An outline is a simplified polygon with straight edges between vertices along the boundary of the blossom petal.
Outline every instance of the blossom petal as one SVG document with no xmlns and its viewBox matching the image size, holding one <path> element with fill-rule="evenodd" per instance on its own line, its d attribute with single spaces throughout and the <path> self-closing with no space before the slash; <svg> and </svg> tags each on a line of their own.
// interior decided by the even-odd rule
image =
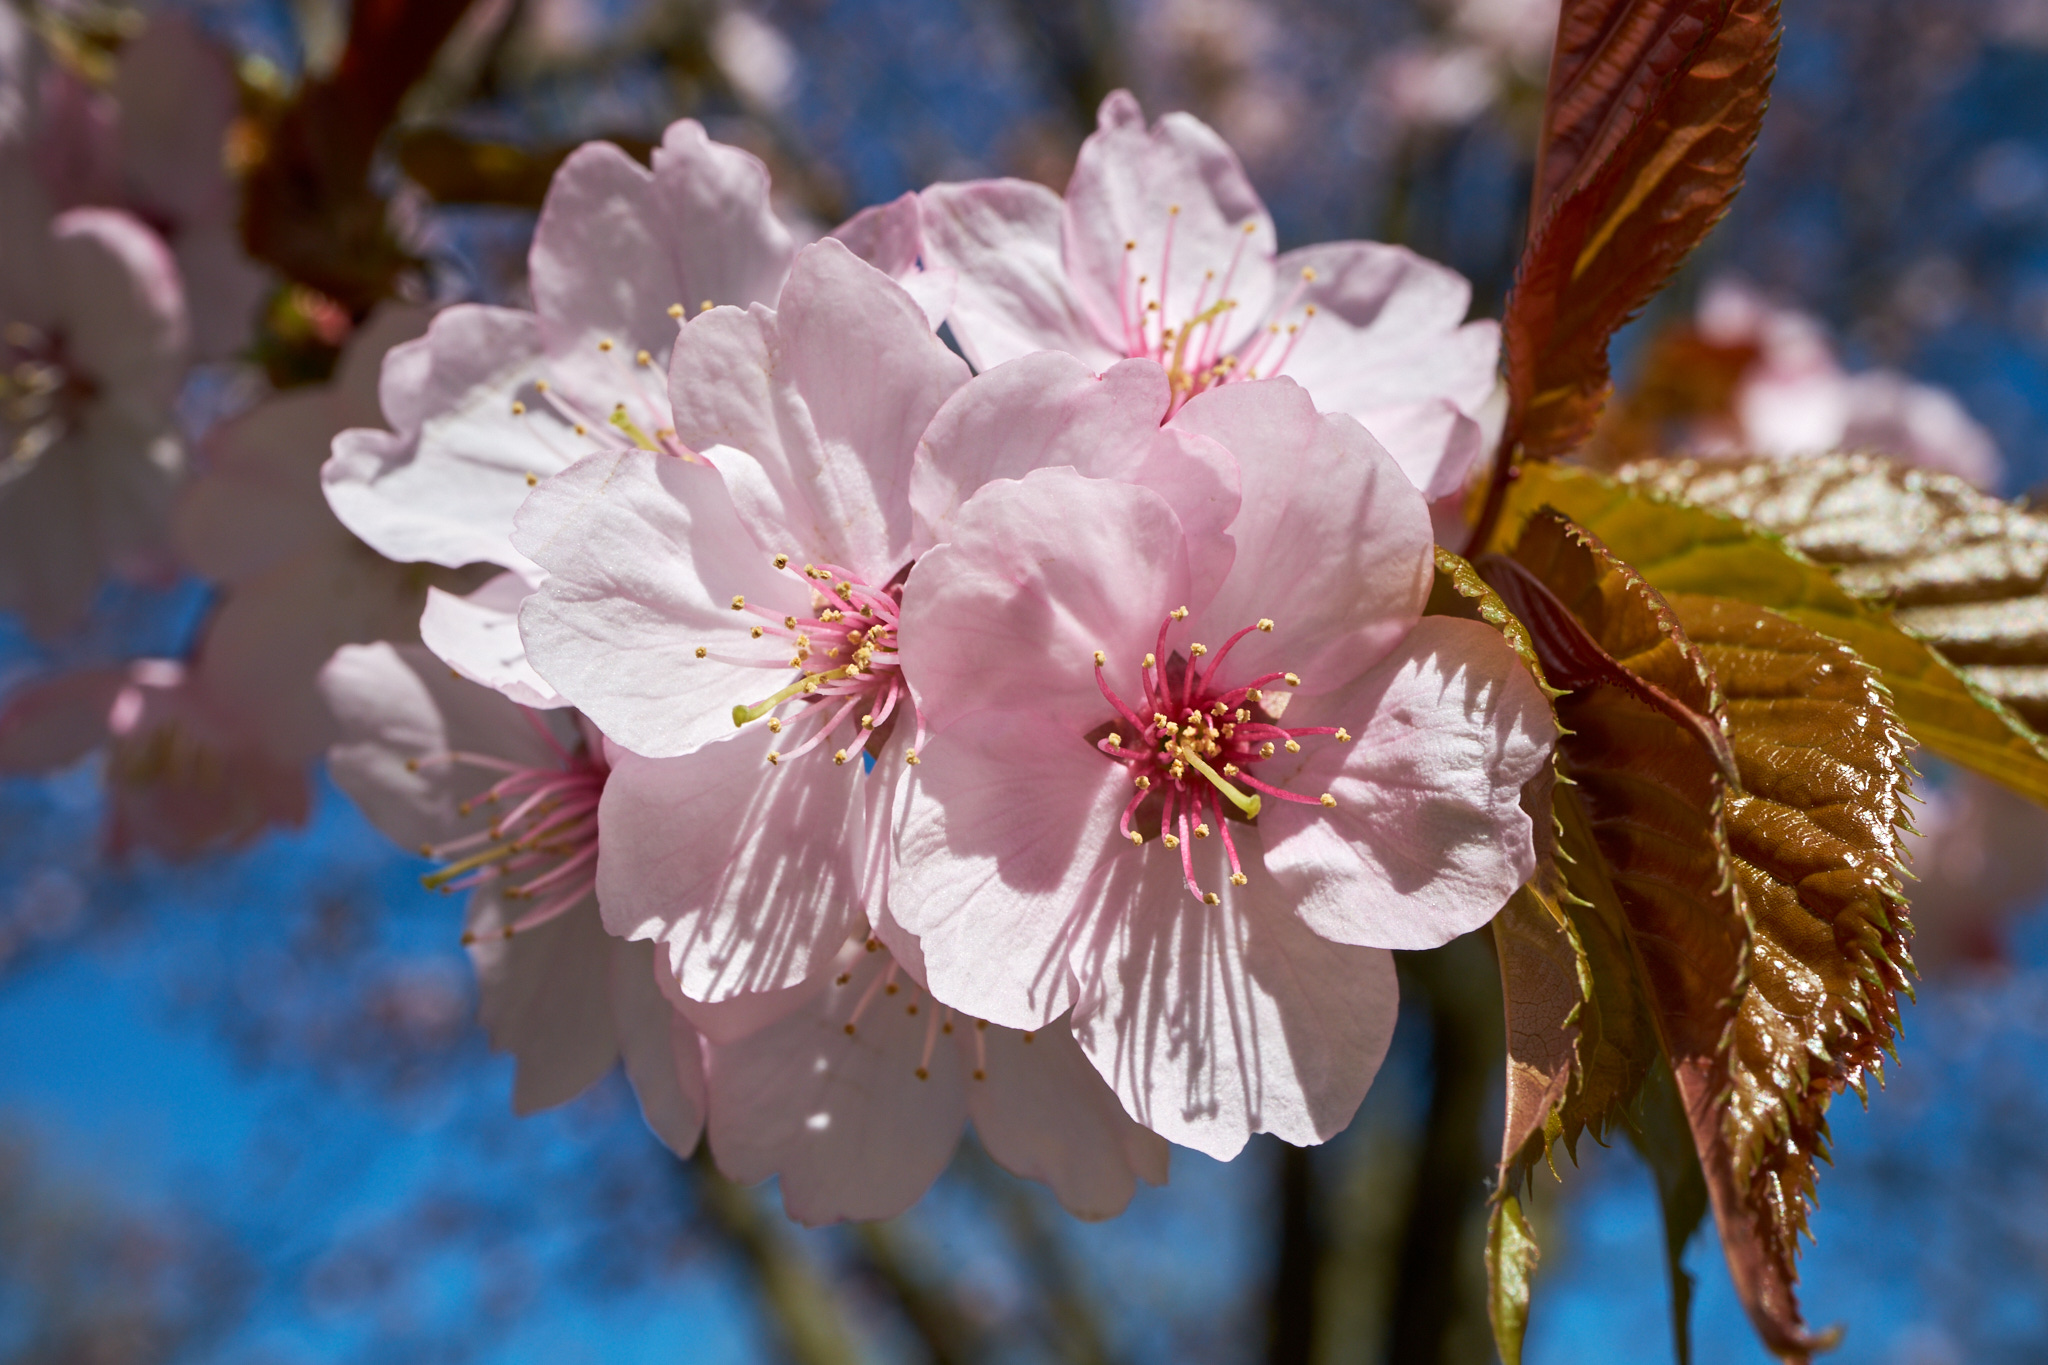
<svg viewBox="0 0 2048 1365">
<path fill-rule="evenodd" d="M 610 1070 L 619 1053 L 611 996 L 613 940 L 603 929 L 594 900 L 587 900 L 554 920 L 508 938 L 502 930 L 519 917 L 488 884 L 472 895 L 465 927 L 469 954 L 477 974 L 480 998 L 479 1017 L 494 1050 L 510 1052 L 516 1058 L 513 1109 L 522 1116 L 559 1105 L 577 1096 Z"/>
<path fill-rule="evenodd" d="M 958 287 L 946 321 L 970 362 L 981 372 L 1039 350 L 1058 350 L 1077 356 L 1097 370 L 1105 369 L 1126 354 L 1113 340 L 1118 332 L 1099 330 L 1077 303 L 1062 258 L 1060 197 L 1041 185 L 1013 178 L 931 186 L 919 194 L 926 266 L 956 272 Z"/>
<path fill-rule="evenodd" d="M 745 1038 L 707 1048 L 711 1149 L 723 1173 L 746 1184 L 777 1174 L 789 1216 L 809 1225 L 894 1216 L 916 1202 L 949 1162 L 964 1128 L 967 1105 L 959 1053 L 949 1046 L 928 1046 L 937 1018 L 928 998 L 914 1008 L 879 990 L 891 968 L 887 953 L 864 953 L 856 942 L 839 962 L 840 975 L 823 984 L 809 1006 Z"/>
<path fill-rule="evenodd" d="M 773 570 L 771 556 L 747 534 L 720 474 L 704 464 L 636 450 L 593 455 L 535 490 L 518 514 L 514 543 L 550 574 L 521 610 L 520 629 L 532 667 L 558 692 L 586 712 L 605 734 L 631 751 L 655 757 L 673 756 L 733 735 L 733 706 L 750 704 L 789 681 L 781 672 L 729 659 L 775 661 L 774 651 L 749 636 L 760 617 L 732 606 L 737 598 L 780 616 L 809 611 L 809 595 L 796 579 Z"/>
<path fill-rule="evenodd" d="M 1351 687 L 1324 698 L 1301 698 L 1299 719 L 1290 707 L 1290 725 L 1347 725 L 1356 736 L 1349 745 L 1311 739 L 1291 763 L 1261 764 L 1261 777 L 1305 795 L 1333 794 L 1334 809 L 1269 800 L 1260 818 L 1268 866 L 1305 924 L 1332 941 L 1404 949 L 1431 948 L 1489 922 L 1512 892 L 1535 871 L 1531 824 L 1519 803 L 1521 788 L 1547 758 L 1556 731 L 1547 703 L 1526 668 L 1492 628 L 1478 622 L 1427 616 L 1397 650 Z"/>
<path fill-rule="evenodd" d="M 852 569 L 876 583 L 885 583 L 911 554 L 911 520 L 906 494 L 919 437 L 941 405 L 969 377 L 965 365 L 932 334 L 922 312 L 902 289 L 834 240 L 826 239 L 801 251 L 777 310 L 719 310 L 691 322 L 678 342 L 669 378 L 677 437 L 719 466 L 732 488 L 734 501 L 758 540 L 806 558 L 817 557 Z M 734 447 L 743 457 L 709 454 L 712 447 Z"/>
<path fill-rule="evenodd" d="M 170 403 L 183 376 L 189 342 L 188 304 L 172 252 L 155 233 L 132 215 L 113 209 L 79 208 L 60 214 L 51 225 L 56 267 L 65 300 L 64 337 L 73 362 L 100 388 L 99 402 L 117 406 L 137 421 L 150 421 Z"/>
<path fill-rule="evenodd" d="M 979 1017 L 1016 1028 L 1040 1028 L 1071 1004 L 1072 990 L 1065 957 L 1099 906 L 1099 865 L 1120 853 L 1137 856 L 1117 831 L 1118 818 L 1133 792 L 1123 768 L 1091 748 L 1078 731 L 1062 732 L 1029 715 L 1000 709 L 970 715 L 927 743 L 898 836 L 898 856 L 888 904 L 893 919 L 918 938 L 930 987 L 940 1000 Z"/>
<path fill-rule="evenodd" d="M 964 1027 L 956 1033 L 963 1065 L 983 1073 L 967 1085 L 968 1112 L 988 1153 L 1010 1173 L 1047 1184 L 1071 1214 L 1092 1221 L 1114 1217 L 1125 1209 L 1140 1178 L 1155 1186 L 1165 1183 L 1169 1161 L 1168 1142 L 1133 1121 L 1079 1048 L 1065 1020 L 1030 1034 L 999 1027 L 978 1028 L 979 1042 Z"/>
<path fill-rule="evenodd" d="M 501 775 L 443 761 L 419 762 L 459 751 L 484 754 L 523 766 L 554 767 L 561 757 L 520 708 L 493 692 L 454 677 L 423 647 L 380 644 L 342 646 L 319 676 L 319 690 L 343 735 L 330 754 L 329 772 L 378 828 L 407 848 L 444 841 L 463 828 L 457 806 L 486 788 Z"/>
<path fill-rule="evenodd" d="M 1130 484 L 1089 479 L 1070 469 L 1051 469 L 987 486 L 960 510 L 951 541 L 921 557 L 905 586 L 900 646 L 902 665 L 928 727 L 941 733 L 960 715 L 984 708 L 1020 709 L 1044 718 L 1054 730 L 1076 738 L 1115 715 L 1096 682 L 1094 655 L 1099 651 L 1117 668 L 1131 669 L 1156 640 L 1164 614 L 1189 598 L 1188 548 L 1179 522 L 1167 502 L 1151 490 Z"/>
<path fill-rule="evenodd" d="M 704 1127 L 706 1096 L 700 1040 L 692 1027 L 665 998 L 655 974 L 667 975 L 650 944 L 626 942 L 607 936 L 611 947 L 609 1001 L 625 1068 L 649 1128 L 677 1156 L 687 1158 L 694 1152 Z"/>
<path fill-rule="evenodd" d="M 759 732 L 734 737 L 679 758 L 654 760 L 623 754 L 606 783 L 599 814 L 598 894 L 608 929 L 622 937 L 659 939 L 684 996 L 709 1002 L 796 985 L 825 971 L 849 935 L 864 927 L 854 857 L 861 820 L 857 772 L 814 755 L 777 767 L 764 761 L 773 736 Z"/>
<path fill-rule="evenodd" d="M 535 230 L 529 268 L 535 304 L 558 357 L 591 338 L 610 337 L 616 342 L 615 360 L 643 349 L 664 358 L 677 334 L 671 304 L 695 313 L 703 301 L 742 306 L 776 299 L 793 251 L 790 235 L 770 208 L 768 169 L 748 152 L 712 141 L 693 119 L 669 126 L 648 170 L 610 143 L 590 142 L 574 151 L 555 174 Z"/>
<path fill-rule="evenodd" d="M 1065 198 L 1063 226 L 1064 261 L 1082 309 L 1106 336 L 1122 340 L 1127 299 L 1165 299 L 1151 322 L 1179 327 L 1222 298 L 1236 301 L 1217 322 L 1222 350 L 1232 349 L 1261 323 L 1273 294 L 1275 235 L 1272 221 L 1232 149 L 1210 128 L 1187 113 L 1169 113 L 1148 130 L 1141 107 L 1127 90 L 1107 95 L 1098 110 L 1098 130 L 1083 142 Z"/>
<path fill-rule="evenodd" d="M 538 480 L 566 467 L 590 442 L 572 437 L 570 425 L 542 401 L 533 384 L 546 373 L 537 322 L 531 313 L 460 304 L 436 315 L 425 338 L 392 348 L 384 363 L 380 395 L 385 416 L 397 430 L 351 429 L 337 436 L 320 478 L 331 509 L 351 532 L 392 561 L 437 563 L 451 568 L 484 561 L 531 574 L 534 565 L 511 545 L 512 517 Z"/>
<path fill-rule="evenodd" d="M 509 572 L 496 576 L 465 597 L 430 587 L 419 625 L 422 643 L 464 678 L 497 691 L 519 704 L 545 709 L 569 704 L 529 664 L 518 628 L 518 610 L 534 590 L 523 576 Z"/>
<path fill-rule="evenodd" d="M 1418 619 L 1433 581 L 1433 536 L 1428 510 L 1418 490 L 1363 428 L 1347 416 L 1318 414 L 1306 391 L 1283 379 L 1226 385 L 1197 396 L 1176 413 L 1172 426 L 1209 436 L 1236 456 L 1243 480 L 1242 510 L 1231 526 L 1235 560 L 1227 582 L 1195 623 L 1208 633 L 1224 637 L 1265 617 L 1276 621 L 1276 630 L 1247 637 L 1232 654 L 1234 668 L 1250 675 L 1292 669 L 1308 692 L 1338 688 L 1372 665 L 1399 641 Z"/>
<path fill-rule="evenodd" d="M 1081 995 L 1072 1020 L 1076 1039 L 1134 1118 L 1169 1140 L 1227 1161 L 1256 1132 L 1269 1132 L 1300 1146 L 1325 1141 L 1348 1125 L 1385 1055 L 1399 1008 L 1391 953 L 1335 943 L 1310 933 L 1269 878 L 1255 877 L 1246 888 L 1221 884 L 1221 904 L 1206 907 L 1189 897 L 1174 857 L 1156 846 L 1117 861 L 1115 894 L 1130 910 L 1101 922 L 1101 932 L 1074 954 Z M 1255 826 L 1236 838 L 1256 857 L 1259 833 Z"/>
</svg>

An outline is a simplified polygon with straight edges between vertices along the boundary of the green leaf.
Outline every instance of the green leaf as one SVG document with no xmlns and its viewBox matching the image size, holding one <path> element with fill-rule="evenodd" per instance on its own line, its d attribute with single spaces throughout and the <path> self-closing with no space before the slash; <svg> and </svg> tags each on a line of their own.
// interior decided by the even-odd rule
<svg viewBox="0 0 2048 1365">
<path fill-rule="evenodd" d="M 1822 566 L 1771 533 L 1729 515 L 1662 495 L 1641 476 L 1631 485 L 1581 469 L 1529 465 L 1512 488 L 1499 539 L 1506 543 L 1530 514 L 1547 503 L 1596 535 L 1652 585 L 1665 592 L 1717 595 L 1765 606 L 1851 647 L 1860 658 L 1877 670 L 1905 727 L 1928 749 L 2048 805 L 2048 747 L 2025 723 L 1899 622 L 1888 607 L 1853 596 Z"/>
<path fill-rule="evenodd" d="M 1646 461 L 1622 469 L 1619 479 L 1743 518 L 1785 538 L 1786 542 L 1832 570 L 1837 582 L 1852 595 L 1890 607 L 1898 624 L 1937 648 L 1969 681 L 1999 699 L 2037 730 L 2048 725 L 2048 517 L 1981 492 L 1958 477 L 1903 465 L 1872 454 L 1836 453 L 1789 461 L 1754 459 L 1734 462 Z"/>
<path fill-rule="evenodd" d="M 1509 1194 L 1495 1203 L 1490 1217 L 1486 1254 L 1488 1289 L 1488 1316 L 1503 1365 L 1520 1365 L 1529 1311 L 1531 1280 L 1541 1254 L 1515 1197 Z"/>
</svg>

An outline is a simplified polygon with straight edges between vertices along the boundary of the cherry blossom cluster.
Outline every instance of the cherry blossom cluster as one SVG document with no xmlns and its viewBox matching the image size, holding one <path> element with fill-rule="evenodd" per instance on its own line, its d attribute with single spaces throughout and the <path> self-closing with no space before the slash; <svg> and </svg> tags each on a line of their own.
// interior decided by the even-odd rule
<svg viewBox="0 0 2048 1365">
<path fill-rule="evenodd" d="M 1228 1158 L 1256 1131 L 1314 1144 L 1345 1127 L 1383 1059 L 1397 1012 L 1391 949 L 1433 946 L 1487 922 L 1535 864 L 1521 790 L 1547 758 L 1554 727 L 1537 683 L 1491 627 L 1422 613 L 1435 573 L 1431 503 L 1455 498 L 1498 431 L 1496 328 L 1468 322 L 1464 281 L 1403 249 L 1352 241 L 1278 255 L 1271 220 L 1227 145 L 1184 114 L 1150 125 L 1123 92 L 1108 98 L 1064 196 L 1018 180 L 933 185 L 801 246 L 771 207 L 767 169 L 689 121 L 671 126 L 647 168 L 605 143 L 578 149 L 555 175 L 529 255 L 532 310 L 455 305 L 382 361 L 380 423 L 338 434 L 321 480 L 339 522 L 391 563 L 493 568 L 471 592 L 429 591 L 416 638 L 344 646 L 320 678 L 340 735 L 330 770 L 380 828 L 440 864 L 429 884 L 468 895 L 467 933 L 493 1042 L 515 1053 L 522 1110 L 567 1100 L 622 1058 L 652 1128 L 680 1153 L 700 1139 L 734 1179 L 778 1177 L 791 1215 L 808 1222 L 886 1216 L 909 1206 L 944 1167 L 970 1118 L 989 1153 L 1087 1218 L 1118 1213 L 1139 1181 L 1165 1179 L 1169 1141 Z"/>
</svg>

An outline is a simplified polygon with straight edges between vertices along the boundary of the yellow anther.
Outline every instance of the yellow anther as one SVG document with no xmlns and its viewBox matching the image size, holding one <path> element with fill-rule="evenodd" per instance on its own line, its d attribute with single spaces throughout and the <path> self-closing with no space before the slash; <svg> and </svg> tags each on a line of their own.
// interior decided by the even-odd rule
<svg viewBox="0 0 2048 1365">
<path fill-rule="evenodd" d="M 1142 845 L 1144 841 L 1142 833 L 1131 831 L 1127 836 L 1134 845 Z"/>
<path fill-rule="evenodd" d="M 1257 703 L 1261 701 L 1262 697 L 1262 693 L 1260 689 L 1248 689 L 1246 696 L 1247 700 L 1253 703 Z"/>
<path fill-rule="evenodd" d="M 1300 752 L 1301 747 L 1298 742 L 1290 737 L 1284 743 L 1284 747 L 1291 753 L 1296 753 Z"/>
<path fill-rule="evenodd" d="M 1143 666 L 1148 669 L 1156 667 L 1156 659 L 1154 654 L 1148 652 L 1144 657 L 1143 662 Z"/>
<path fill-rule="evenodd" d="M 546 394 L 549 390 L 549 384 L 547 380 L 543 379 L 536 379 L 533 386 L 537 393 Z"/>
<path fill-rule="evenodd" d="M 1268 758 L 1272 757 L 1275 751 L 1275 746 L 1269 741 L 1261 744 L 1259 751 L 1259 758 Z"/>
<path fill-rule="evenodd" d="M 1334 737 L 1338 742 L 1348 742 L 1353 738 L 1345 728 L 1339 727 L 1336 731 Z"/>
<path fill-rule="evenodd" d="M 731 609 L 735 611 L 745 610 L 745 599 L 743 595 L 736 595 L 732 598 L 731 605 Z"/>
<path fill-rule="evenodd" d="M 1198 823 L 1193 830 L 1194 837 L 1198 839 L 1205 839 L 1210 837 L 1210 830 L 1206 823 Z"/>
<path fill-rule="evenodd" d="M 696 657 L 700 659 L 707 657 L 708 653 L 708 649 L 704 646 L 697 646 L 694 652 Z"/>
<path fill-rule="evenodd" d="M 914 1073 L 915 1077 L 921 1081 L 928 1079 L 928 1072 L 925 1067 L 920 1066 L 915 1069 Z M 913 1005 L 911 1012 L 915 1013 L 915 1008 Z"/>
<path fill-rule="evenodd" d="M 794 629 L 796 625 L 796 619 L 792 614 L 784 617 L 783 623 L 786 629 Z"/>
<path fill-rule="evenodd" d="M 859 723 L 861 728 L 865 730 L 871 730 L 875 723 L 874 718 L 872 714 L 864 714 L 860 719 Z"/>
<path fill-rule="evenodd" d="M 1179 216 L 1182 207 L 1178 204 L 1169 205 L 1169 216 Z"/>
<path fill-rule="evenodd" d="M 1104 652 L 1100 650 L 1093 651 L 1094 664 L 1098 667 L 1104 665 L 1106 656 Z"/>
<path fill-rule="evenodd" d="M 666 310 L 668 316 L 674 319 L 679 319 L 683 317 L 686 311 L 681 303 L 671 303 Z"/>
<path fill-rule="evenodd" d="M 1122 738 L 1120 733 L 1112 732 L 1106 738 L 1111 748 L 1122 748 Z"/>
<path fill-rule="evenodd" d="M 1274 622 L 1269 618 L 1261 618 L 1257 623 L 1257 629 L 1262 632 L 1271 633 L 1274 629 Z"/>
<path fill-rule="evenodd" d="M 715 305 L 711 299 L 705 299 L 700 302 L 699 313 L 710 311 Z"/>
<path fill-rule="evenodd" d="M 1296 687 L 1300 685 L 1301 680 L 1298 675 L 1289 672 L 1282 675 L 1287 685 L 1291 687 Z"/>
<path fill-rule="evenodd" d="M 1205 893 L 1203 898 L 1206 905 L 1214 906 L 1220 904 L 1220 897 L 1214 892 Z"/>
<path fill-rule="evenodd" d="M 636 364 L 643 367 L 651 365 L 652 359 L 651 355 L 646 349 L 641 349 L 636 352 Z"/>
<path fill-rule="evenodd" d="M 1127 239 L 1125 243 L 1125 250 L 1130 251 L 1135 250 L 1137 246 L 1136 240 L 1131 239 Z"/>
<path fill-rule="evenodd" d="M 1184 605 L 1173 610 L 1169 613 L 1170 617 L 1175 620 L 1184 620 L 1189 614 L 1189 609 Z"/>
<path fill-rule="evenodd" d="M 529 472 L 524 476 L 528 487 L 532 487 L 536 486 L 539 480 L 535 474 Z"/>
<path fill-rule="evenodd" d="M 774 557 L 773 564 L 778 570 L 785 569 L 788 565 L 790 561 L 788 554 L 779 554 Z"/>
<path fill-rule="evenodd" d="M 780 755 L 777 751 L 770 750 L 767 755 L 767 762 L 771 765 L 779 765 Z"/>
<path fill-rule="evenodd" d="M 1141 790 L 1148 790 L 1151 784 L 1148 775 L 1140 774 L 1134 778 L 1134 785 Z"/>
<path fill-rule="evenodd" d="M 573 428 L 574 434 L 580 437 L 588 434 L 588 427 L 584 424 L 579 422 L 574 424 Z"/>
<path fill-rule="evenodd" d="M 1333 808 L 1338 804 L 1333 795 L 1329 793 L 1323 793 L 1319 799 L 1321 805 L 1327 808 Z"/>
<path fill-rule="evenodd" d="M 918 765 L 921 761 L 914 750 L 906 751 L 905 759 L 907 764 L 914 766 Z"/>
<path fill-rule="evenodd" d="M 1190 653 L 1192 657 L 1200 658 L 1208 652 L 1206 646 L 1198 642 L 1190 644 Z"/>
<path fill-rule="evenodd" d="M 767 727 L 771 733 L 779 734 L 783 727 L 783 723 L 779 717 L 769 717 Z"/>
<path fill-rule="evenodd" d="M 602 352 L 608 353 L 613 349 L 614 345 L 613 341 L 608 338 L 599 340 L 598 349 Z"/>
<path fill-rule="evenodd" d="M 1248 236 L 1255 234 L 1257 227 L 1256 222 L 1249 222 L 1245 224 L 1243 231 Z"/>
<path fill-rule="evenodd" d="M 844 1033 L 850 1036 L 854 1035 L 856 1031 L 856 1026 L 852 1021 L 843 1026 Z"/>
<path fill-rule="evenodd" d="M 1247 709 L 1239 708 L 1233 714 L 1233 723 L 1240 724 L 1248 723 L 1251 718 L 1250 713 Z"/>
<path fill-rule="evenodd" d="M 511 406 L 512 413 L 516 416 L 523 415 L 526 411 L 526 407 L 523 401 L 515 400 Z"/>
<path fill-rule="evenodd" d="M 763 627 L 759 626 L 753 626 L 750 631 L 751 638 L 756 639 L 762 638 L 764 631 Z"/>
<path fill-rule="evenodd" d="M 1225 764 L 1221 770 L 1225 777 L 1236 777 L 1241 771 L 1237 764 Z"/>
<path fill-rule="evenodd" d="M 1230 876 L 1229 880 L 1232 885 L 1241 886 L 1245 885 L 1249 882 L 1247 876 L 1241 872 L 1233 872 Z"/>
<path fill-rule="evenodd" d="M 1163 842 L 1166 848 L 1170 850 L 1178 849 L 1180 842 L 1179 838 L 1172 834 L 1167 834 L 1163 836 Z"/>
<path fill-rule="evenodd" d="M 1303 267 L 1301 273 L 1301 277 L 1304 282 L 1312 282 L 1318 277 L 1313 267 Z"/>
<path fill-rule="evenodd" d="M 1312 318 L 1317 312 L 1317 306 L 1311 303 L 1305 306 L 1305 315 Z"/>
<path fill-rule="evenodd" d="M 848 755 L 847 751 L 843 748 L 835 751 L 834 760 L 836 765 L 842 765 L 847 761 Z"/>
</svg>

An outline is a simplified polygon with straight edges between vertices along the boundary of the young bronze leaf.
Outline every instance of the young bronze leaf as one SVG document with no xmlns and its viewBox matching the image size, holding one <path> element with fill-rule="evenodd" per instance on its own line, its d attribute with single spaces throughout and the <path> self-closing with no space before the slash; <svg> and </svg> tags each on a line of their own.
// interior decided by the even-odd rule
<svg viewBox="0 0 2048 1365">
<path fill-rule="evenodd" d="M 1790 1275 L 1814 1191 L 1815 1159 L 1826 1157 L 1826 1108 L 1835 1094 L 1877 1071 L 1897 1029 L 1897 992 L 1908 989 L 1907 920 L 1899 886 L 1898 833 L 1909 774 L 1907 740 L 1873 671 L 1847 647 L 1768 609 L 1722 598 L 1675 594 L 1666 599 L 1717 677 L 1742 780 L 1723 818 L 1735 871 L 1754 930 L 1749 985 L 1738 1017 L 1726 1127 L 1733 1159 L 1734 1199 L 1754 1222 L 1765 1275 Z M 1710 1184 L 1724 1175 L 1709 1167 Z"/>
<path fill-rule="evenodd" d="M 1549 90 L 1530 233 L 1503 323 L 1510 399 L 1506 447 L 1533 459 L 1549 459 L 1578 445 L 1590 433 L 1610 388 L 1608 338 L 1659 290 L 1730 206 L 1761 123 L 1779 45 L 1777 0 L 1566 0 Z"/>
<path fill-rule="evenodd" d="M 1506 533 L 1547 503 L 1594 532 L 1662 592 L 1720 595 L 1768 607 L 1849 646 L 1880 674 L 1901 722 L 1928 749 L 2048 805 L 2048 744 L 1929 645 L 1899 624 L 1888 607 L 1853 596 L 1831 574 L 1778 536 L 1736 517 L 1668 496 L 1647 476 L 1628 484 L 1579 468 L 1528 465 L 1511 489 L 1500 525 Z"/>
<path fill-rule="evenodd" d="M 1985 494 L 1955 476 L 1906 466 L 1872 454 L 1838 453 L 1793 461 L 1753 459 L 1736 462 L 1646 461 L 1624 468 L 1618 478 L 1737 516 L 1784 537 L 1787 543 L 1833 570 L 1838 583 L 1854 596 L 1888 605 L 1897 623 L 1937 648 L 1971 682 L 2012 708 L 2037 731 L 2048 727 L 2048 517 Z"/>
<path fill-rule="evenodd" d="M 1489 554 L 1478 565 L 1527 626 L 1549 676 L 1578 685 L 1558 703 L 1561 771 L 1575 783 L 1625 916 L 1628 943 L 1679 1091 L 1739 1295 L 1767 1347 L 1787 1358 L 1802 1359 L 1827 1343 L 1806 1331 L 1796 1302 L 1792 1254 L 1780 1232 L 1803 1221 L 1803 1186 L 1785 1189 L 1783 1176 L 1797 1173 L 1787 1157 L 1744 1156 L 1757 1129 L 1756 1083 L 1739 1074 L 1738 1012 L 1747 998 L 1753 930 L 1728 840 L 1724 802 L 1744 790 L 1730 775 L 1740 753 L 1726 738 L 1727 710 L 1715 673 L 1663 597 L 1589 533 L 1548 508 L 1530 516 L 1511 558 Z M 1757 809 L 1745 848 L 1783 833 L 1780 811 Z M 1840 866 L 1801 870 L 1826 886 Z M 1635 675 L 1635 686 L 1613 678 L 1614 668 Z M 1606 658 L 1605 666 L 1586 657 L 1589 646 Z M 1557 625 L 1563 613 L 1577 630 Z"/>
</svg>

